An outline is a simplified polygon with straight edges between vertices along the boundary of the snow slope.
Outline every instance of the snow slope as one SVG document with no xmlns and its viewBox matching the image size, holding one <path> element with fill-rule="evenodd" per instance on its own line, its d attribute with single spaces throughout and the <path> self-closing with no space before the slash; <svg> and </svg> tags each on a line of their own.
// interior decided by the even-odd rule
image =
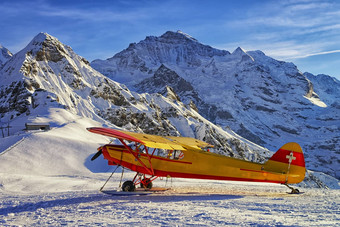
<svg viewBox="0 0 340 227">
<path fill-rule="evenodd" d="M 85 128 L 89 126 L 101 126 L 101 124 L 85 117 L 81 117 L 59 108 L 51 108 L 49 114 L 40 117 L 36 121 L 49 122 L 53 125 L 51 131 L 26 132 L 0 139 L 0 150 L 6 149 L 0 153 L 0 222 L 1 226 L 70 225 L 154 225 L 158 226 L 187 225 L 262 225 L 335 226 L 339 222 L 340 186 L 337 180 L 331 177 L 323 182 L 329 185 L 336 182 L 333 189 L 323 189 L 298 187 L 304 193 L 300 195 L 290 195 L 286 193 L 290 190 L 280 185 L 264 183 L 260 184 L 223 181 L 176 179 L 159 179 L 154 182 L 155 187 L 171 188 L 171 190 L 158 194 L 130 195 L 122 194 L 110 195 L 98 191 L 115 167 L 108 167 L 102 156 L 91 163 L 90 159 L 98 146 L 109 142 L 108 138 L 87 132 Z M 105 187 L 103 191 L 119 190 L 121 168 L 117 172 Z M 133 179 L 134 173 L 125 171 L 123 181 Z M 8 143 L 15 145 L 7 148 Z"/>
</svg>

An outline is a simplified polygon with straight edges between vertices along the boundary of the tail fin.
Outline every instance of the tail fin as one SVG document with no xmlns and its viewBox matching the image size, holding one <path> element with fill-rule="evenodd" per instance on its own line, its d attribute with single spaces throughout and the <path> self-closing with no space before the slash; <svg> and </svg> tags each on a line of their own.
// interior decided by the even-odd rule
<svg viewBox="0 0 340 227">
<path fill-rule="evenodd" d="M 303 154 L 302 149 L 299 144 L 292 142 L 284 145 L 265 163 L 264 168 L 267 171 L 273 172 L 280 173 L 284 176 L 283 179 L 284 183 L 290 184 L 294 183 L 298 183 L 304 180 L 306 168 L 305 167 L 304 155 Z"/>
</svg>

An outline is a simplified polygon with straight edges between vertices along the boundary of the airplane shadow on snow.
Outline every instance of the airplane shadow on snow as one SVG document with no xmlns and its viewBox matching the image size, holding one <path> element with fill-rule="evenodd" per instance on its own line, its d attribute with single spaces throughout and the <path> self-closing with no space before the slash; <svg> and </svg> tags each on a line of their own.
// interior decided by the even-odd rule
<svg viewBox="0 0 340 227">
<path fill-rule="evenodd" d="M 224 200 L 239 199 L 244 197 L 237 195 L 215 194 L 202 194 L 180 195 L 127 195 L 113 195 L 97 194 L 90 196 L 83 196 L 71 198 L 59 199 L 45 201 L 33 202 L 29 202 L 25 203 L 15 206 L 10 207 L 0 208 L 0 215 L 7 215 L 13 213 L 30 212 L 34 212 L 39 209 L 47 209 L 55 207 L 66 206 L 71 206 L 81 204 L 91 203 L 91 207 L 94 206 L 93 202 L 97 202 L 106 201 L 111 204 L 115 202 L 119 203 L 126 202 L 127 204 L 136 203 L 140 205 L 144 203 L 149 204 L 150 202 L 159 203 L 163 203 L 187 201 L 205 201 Z M 104 203 L 100 203 L 96 206 L 102 206 Z"/>
<path fill-rule="evenodd" d="M 116 167 L 114 166 L 110 166 L 108 165 L 108 161 L 103 158 L 103 155 L 100 156 L 93 161 L 91 161 L 91 159 L 96 152 L 90 155 L 86 158 L 84 163 L 85 167 L 89 169 L 92 173 L 101 173 L 112 172 L 112 170 Z"/>
</svg>

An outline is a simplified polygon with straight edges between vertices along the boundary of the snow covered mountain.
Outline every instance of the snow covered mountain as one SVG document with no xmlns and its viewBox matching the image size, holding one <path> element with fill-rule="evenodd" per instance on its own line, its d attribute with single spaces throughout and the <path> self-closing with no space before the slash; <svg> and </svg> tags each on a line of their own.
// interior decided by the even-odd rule
<svg viewBox="0 0 340 227">
<path fill-rule="evenodd" d="M 184 103 L 198 109 L 199 113 L 212 122 L 225 128 L 229 127 L 240 135 L 256 143 L 272 149 L 285 142 L 296 141 L 302 145 L 305 153 L 308 168 L 325 172 L 339 178 L 340 142 L 339 132 L 340 128 L 339 87 L 339 81 L 333 78 L 326 81 L 319 76 L 315 78 L 302 74 L 294 64 L 276 60 L 267 56 L 262 51 L 244 51 L 241 47 L 232 52 L 216 49 L 200 43 L 195 39 L 181 32 L 173 32 L 169 31 L 159 37 L 150 36 L 138 43 L 130 44 L 128 48 L 106 60 L 95 60 L 90 65 L 113 80 L 126 84 L 130 89 L 140 92 L 157 92 L 163 94 L 167 85 L 171 86 Z"/>
<path fill-rule="evenodd" d="M 174 221 L 180 225 L 285 225 L 335 225 L 339 222 L 338 214 L 340 185 L 338 180 L 323 173 L 307 171 L 307 179 L 298 186 L 314 186 L 334 188 L 335 190 L 303 188 L 303 195 L 286 195 L 284 186 L 276 184 L 182 179 L 154 181 L 157 187 L 167 187 L 171 186 L 172 190 L 157 194 L 129 195 L 107 195 L 98 191 L 114 168 L 107 166 L 107 161 L 101 156 L 93 162 L 90 161 L 98 146 L 110 142 L 109 138 L 88 132 L 85 128 L 92 126 L 120 127 L 150 133 L 192 136 L 216 145 L 216 151 L 232 156 L 255 161 L 262 161 L 271 154 L 268 150 L 246 140 L 229 129 L 218 127 L 201 116 L 197 111 L 197 107 L 206 105 L 207 109 L 213 105 L 204 100 L 196 87 L 166 63 L 160 65 L 146 78 L 141 80 L 134 89 L 145 90 L 149 84 L 154 84 L 153 92 L 159 92 L 164 95 L 133 92 L 124 85 L 109 79 L 90 67 L 88 61 L 74 53 L 72 49 L 46 33 L 40 33 L 21 51 L 9 58 L 0 69 L 0 126 L 10 126 L 10 135 L 0 139 L 0 222 L 2 226 L 101 225 L 173 225 Z M 332 78 L 325 77 L 315 90 L 319 95 L 323 92 L 331 95 L 323 102 L 327 105 L 338 98 L 328 87 L 326 79 L 331 82 Z M 105 189 L 116 189 L 121 180 L 131 180 L 136 173 L 126 172 L 124 176 L 119 174 L 113 175 Z M 48 131 L 22 131 L 26 122 L 41 123 L 49 123 L 52 128 Z M 320 76 L 307 75 L 314 84 L 313 79 L 318 80 Z M 196 101 L 197 106 L 193 102 L 183 103 L 180 99 Z M 186 39 L 196 42 L 192 37 L 185 35 Z M 231 55 L 222 51 L 221 57 Z M 211 52 L 208 47 L 206 53 Z M 120 168 L 116 172 L 123 172 Z"/>
<path fill-rule="evenodd" d="M 8 49 L 4 47 L 0 44 L 0 69 L 4 63 L 10 58 L 11 58 L 12 54 Z"/>
<path fill-rule="evenodd" d="M 140 94 L 130 91 L 125 85 L 112 81 L 93 69 L 85 59 L 75 54 L 71 48 L 63 44 L 55 38 L 45 33 L 40 33 L 21 51 L 8 60 L 0 71 L 1 82 L 0 91 L 0 114 L 2 122 L 27 121 L 33 122 L 50 113 L 51 108 L 57 108 L 64 109 L 75 115 L 88 118 L 116 127 L 121 127 L 131 130 L 154 134 L 169 135 L 179 135 L 195 137 L 216 145 L 216 151 L 227 155 L 257 161 L 264 161 L 271 153 L 267 150 L 236 135 L 231 130 L 225 131 L 205 119 L 197 113 L 195 109 L 182 103 L 171 87 L 166 87 L 164 93 L 167 97 L 156 94 Z"/>
<path fill-rule="evenodd" d="M 0 164 L 6 169 L 1 172 L 8 180 L 0 181 L 0 186 L 4 188 L 12 188 L 17 186 L 16 182 L 25 185 L 32 175 L 38 175 L 47 180 L 47 185 L 51 184 L 49 180 L 51 176 L 59 178 L 67 173 L 71 174 L 89 175 L 84 166 L 90 171 L 96 171 L 104 167 L 101 161 L 96 167 L 86 161 L 96 145 L 94 137 L 88 138 L 84 124 L 90 124 L 86 127 L 95 126 L 121 127 L 130 130 L 163 135 L 178 135 L 194 137 L 215 145 L 215 152 L 252 161 L 263 162 L 272 154 L 269 150 L 247 140 L 243 138 L 228 128 L 223 129 L 215 125 L 204 118 L 198 113 L 196 105 L 192 102 L 186 104 L 181 101 L 179 95 L 173 90 L 178 89 L 189 97 L 200 97 L 193 87 L 176 73 L 162 64 L 154 75 L 153 83 L 161 75 L 168 74 L 169 80 L 159 80 L 163 96 L 157 93 L 151 94 L 145 93 L 141 94 L 131 91 L 127 87 L 108 78 L 91 68 L 87 60 L 78 55 L 68 46 L 63 44 L 55 38 L 45 33 L 40 33 L 21 51 L 12 56 L 3 66 L 0 71 L 0 122 L 2 126 L 10 125 L 10 137 L 1 138 L 1 153 Z M 49 123 L 54 130 L 50 133 L 36 135 L 28 132 L 23 132 L 24 123 Z M 308 172 L 306 184 L 323 187 L 327 184 L 323 181 L 313 172 Z M 28 178 L 22 178 L 20 174 L 29 174 Z M 148 85 L 149 81 L 145 79 L 144 84 Z M 54 166 L 52 171 L 48 166 Z M 64 166 L 59 171 L 58 166 Z M 178 83 L 171 82 L 178 79 Z M 143 81 L 139 87 L 143 88 Z M 283 145 L 279 144 L 276 149 Z M 16 168 L 20 164 L 20 169 Z"/>
</svg>

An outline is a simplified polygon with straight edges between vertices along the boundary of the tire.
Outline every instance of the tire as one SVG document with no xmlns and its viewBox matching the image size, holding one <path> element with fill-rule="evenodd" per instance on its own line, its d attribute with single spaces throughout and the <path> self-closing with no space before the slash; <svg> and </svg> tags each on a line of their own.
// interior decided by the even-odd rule
<svg viewBox="0 0 340 227">
<path fill-rule="evenodd" d="M 146 183 L 144 186 L 143 183 L 140 183 L 140 187 L 142 188 L 151 189 L 153 185 L 152 181 L 149 180 L 151 179 L 146 179 Z"/>
<path fill-rule="evenodd" d="M 127 192 L 134 192 L 135 190 L 135 186 L 133 182 L 131 181 L 125 181 L 122 186 L 122 191 Z"/>
</svg>

